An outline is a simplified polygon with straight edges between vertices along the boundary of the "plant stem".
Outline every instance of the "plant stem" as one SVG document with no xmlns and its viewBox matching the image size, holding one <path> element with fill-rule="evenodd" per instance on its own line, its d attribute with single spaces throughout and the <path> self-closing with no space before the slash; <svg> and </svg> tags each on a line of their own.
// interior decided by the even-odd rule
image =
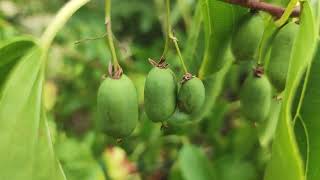
<svg viewBox="0 0 320 180">
<path fill-rule="evenodd" d="M 46 55 L 51 44 L 54 39 L 54 38 L 58 32 L 64 25 L 75 12 L 81 7 L 85 4 L 89 2 L 91 0 L 71 0 L 58 12 L 54 19 L 50 24 L 43 34 L 41 38 L 41 44 L 44 51 L 43 54 Z"/>
<path fill-rule="evenodd" d="M 170 18 L 170 0 L 166 0 L 165 5 L 166 3 L 166 10 L 165 25 L 166 33 L 165 31 L 166 37 L 165 41 L 164 50 L 162 56 L 163 57 L 165 58 L 167 54 L 169 47 L 169 42 L 171 29 Z"/>
<path fill-rule="evenodd" d="M 105 24 L 107 32 L 107 37 L 109 49 L 111 53 L 112 58 L 112 62 L 115 70 L 119 68 L 120 68 L 120 66 L 118 62 L 116 51 L 114 45 L 113 39 L 113 35 L 111 25 L 111 0 L 105 0 Z"/>
<path fill-rule="evenodd" d="M 299 0 L 291 0 L 288 5 L 281 17 L 274 23 L 279 27 L 285 24 L 288 19 L 294 10 L 296 5 L 298 1 Z"/>
<path fill-rule="evenodd" d="M 279 18 L 284 15 L 286 16 L 281 18 L 284 19 L 288 19 L 288 17 L 298 17 L 300 14 L 300 8 L 296 9 L 294 9 L 296 3 L 291 6 L 290 5 L 290 12 L 289 9 L 285 9 L 285 8 L 274 5 L 264 2 L 260 1 L 244 0 L 225 0 L 223 1 L 232 4 L 234 4 L 252 9 L 257 10 L 264 11 L 268 13 L 277 18 Z M 292 7 L 294 8 L 291 9 L 291 7 Z M 292 0 L 295 1 L 297 0 Z"/>
<path fill-rule="evenodd" d="M 182 66 L 183 70 L 185 74 L 189 72 L 188 71 L 183 59 L 182 54 L 181 54 L 179 46 L 177 40 L 178 42 L 177 38 L 176 38 L 172 35 L 170 35 L 170 37 L 173 41 L 177 52 L 179 57 L 180 62 Z"/>
</svg>

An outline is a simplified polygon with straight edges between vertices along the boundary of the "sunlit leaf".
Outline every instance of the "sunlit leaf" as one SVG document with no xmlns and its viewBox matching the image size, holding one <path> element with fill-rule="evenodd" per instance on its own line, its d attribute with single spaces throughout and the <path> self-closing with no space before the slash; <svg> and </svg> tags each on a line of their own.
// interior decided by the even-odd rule
<svg viewBox="0 0 320 180">
<path fill-rule="evenodd" d="M 295 127 L 297 135 L 297 139 L 302 155 L 304 159 L 306 170 L 306 180 L 316 180 L 320 179 L 320 142 L 319 138 L 320 120 L 320 112 L 318 108 L 316 108 L 320 106 L 320 99 L 319 101 L 320 93 L 320 76 L 319 78 L 320 70 L 320 45 L 318 42 L 318 49 L 310 68 L 307 70 L 307 74 L 303 83 L 303 87 L 297 111 L 295 115 Z"/>
<path fill-rule="evenodd" d="M 265 175 L 266 180 L 290 179 L 291 180 L 302 180 L 305 178 L 302 159 L 300 155 L 293 130 L 293 126 L 291 114 L 291 105 L 296 90 L 304 70 L 311 61 L 315 46 L 316 37 L 315 24 L 314 19 L 309 2 L 305 0 L 302 4 L 302 13 L 300 19 L 300 27 L 298 35 L 293 48 L 289 68 L 284 97 L 274 141 L 273 143 L 271 160 L 269 161 Z"/>
<path fill-rule="evenodd" d="M 1 88 L 5 80 L 9 74 L 9 73 L 19 58 L 23 56 L 27 51 L 35 45 L 35 43 L 33 39 L 26 37 L 18 37 L 4 43 L 0 48 L 0 91 L 1 93 Z"/>
<path fill-rule="evenodd" d="M 204 77 L 216 72 L 220 70 L 226 62 L 224 61 L 223 57 L 227 49 L 231 35 L 238 21 L 246 11 L 246 10 L 234 5 L 229 4 L 216 0 L 201 0 L 203 18 L 204 18 L 205 45 L 205 54 L 201 66 L 199 73 L 199 77 Z"/>
<path fill-rule="evenodd" d="M 43 68 L 43 63 L 40 59 L 42 55 L 42 50 L 38 47 L 34 47 L 20 60 L 12 72 L 3 90 L 0 102 L 0 144 L 0 159 L 1 163 L 0 174 L 0 179 L 9 179 L 13 180 L 24 179 L 45 179 L 60 180 L 65 179 L 62 170 L 53 153 L 52 144 L 42 104 L 42 93 L 44 77 Z"/>
<path fill-rule="evenodd" d="M 0 179 L 7 180 L 18 180 L 22 179 L 43 180 L 65 180 L 64 174 L 55 156 L 49 130 L 43 105 L 43 91 L 45 72 L 46 59 L 48 50 L 56 34 L 74 12 L 89 0 L 73 0 L 66 4 L 58 14 L 52 23 L 45 32 L 41 41 L 41 46 L 35 46 L 21 55 L 17 46 L 15 52 L 11 46 L 3 52 L 2 64 L 6 64 L 17 58 L 17 62 L 11 72 L 6 81 L 5 85 L 2 89 L 0 103 L 0 159 L 1 163 L 0 168 Z M 25 47 L 24 44 L 21 48 Z"/>
</svg>

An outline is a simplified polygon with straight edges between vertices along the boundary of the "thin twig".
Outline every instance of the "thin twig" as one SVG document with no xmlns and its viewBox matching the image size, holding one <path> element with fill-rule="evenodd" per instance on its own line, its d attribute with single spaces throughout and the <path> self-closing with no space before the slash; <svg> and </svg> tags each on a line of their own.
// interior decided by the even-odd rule
<svg viewBox="0 0 320 180">
<path fill-rule="evenodd" d="M 260 1 L 248 0 L 225 0 L 223 1 L 231 4 L 235 4 L 240 6 L 249 8 L 251 9 L 263 11 L 268 13 L 277 18 L 280 18 L 284 12 L 285 10 L 285 8 L 268 3 Z M 299 17 L 300 13 L 300 8 L 298 7 L 294 9 L 291 14 L 291 17 Z"/>
<path fill-rule="evenodd" d="M 106 37 L 107 35 L 107 33 L 104 34 L 104 35 L 96 37 L 90 38 L 86 38 L 79 40 L 75 41 L 74 44 L 77 45 L 84 42 L 89 41 L 101 39 Z"/>
</svg>

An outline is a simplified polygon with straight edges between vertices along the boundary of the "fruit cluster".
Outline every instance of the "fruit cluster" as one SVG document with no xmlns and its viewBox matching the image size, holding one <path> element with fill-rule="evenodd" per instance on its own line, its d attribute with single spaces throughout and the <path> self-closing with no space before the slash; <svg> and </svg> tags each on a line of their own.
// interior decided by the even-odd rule
<svg viewBox="0 0 320 180">
<path fill-rule="evenodd" d="M 232 81 L 229 87 L 234 94 L 240 91 L 239 96 L 243 115 L 249 120 L 256 122 L 264 121 L 268 117 L 272 96 L 274 88 L 277 93 L 281 93 L 285 88 L 286 81 L 291 51 L 299 25 L 293 22 L 289 22 L 282 27 L 278 29 L 272 42 L 269 54 L 269 59 L 268 63 L 258 63 L 254 67 L 252 72 L 250 72 L 253 64 L 257 59 L 257 56 L 264 31 L 264 22 L 262 17 L 257 13 L 251 12 L 244 16 L 232 38 L 231 47 L 232 52 L 235 58 L 235 62 L 230 69 L 229 80 Z"/>
<path fill-rule="evenodd" d="M 176 110 L 177 105 L 180 111 L 190 114 L 198 112 L 204 103 L 205 97 L 205 87 L 200 79 L 188 73 L 183 76 L 181 83 L 177 83 L 175 75 L 171 69 L 170 69 L 163 58 L 158 62 L 151 60 L 150 61 L 153 66 L 146 79 L 144 93 L 144 109 L 149 119 L 155 122 L 165 122 Z M 109 77 L 105 78 L 98 91 L 98 111 L 101 130 L 108 135 L 120 139 L 129 136 L 135 128 L 138 121 L 139 112 L 138 107 L 138 103 L 136 90 L 131 80 L 120 71 L 120 73 L 114 73 L 109 71 Z M 178 91 L 178 86 L 180 87 Z"/>
<path fill-rule="evenodd" d="M 179 92 L 177 91 L 178 85 L 175 75 L 172 70 L 168 68 L 164 60 L 160 60 L 160 62 L 155 64 L 153 69 L 149 73 L 146 79 L 145 86 L 144 94 L 145 104 L 145 110 L 147 115 L 152 121 L 157 122 L 162 122 L 168 119 L 175 111 L 177 105 L 178 103 L 179 110 L 188 114 L 192 114 L 198 112 L 202 106 L 204 102 L 205 98 L 205 89 L 202 81 L 198 78 L 188 73 L 184 75 L 184 76 L 180 84 Z"/>
<path fill-rule="evenodd" d="M 258 60 L 257 56 L 264 32 L 264 19 L 257 13 L 248 12 L 240 22 L 237 30 L 234 32 L 231 43 L 231 49 L 235 59 L 235 62 L 230 69 L 228 87 L 233 93 L 238 95 L 240 100 L 242 113 L 249 120 L 256 122 L 261 122 L 265 120 L 269 113 L 273 91 L 275 90 L 279 93 L 285 89 L 286 80 L 291 51 L 299 26 L 293 22 L 289 22 L 282 27 L 278 29 L 270 46 L 269 59 L 268 63 L 263 64 Z M 159 62 L 149 59 L 150 63 L 154 66 L 147 76 L 144 91 L 144 109 L 148 118 L 154 122 L 164 122 L 171 117 L 178 107 L 180 111 L 190 115 L 199 112 L 205 101 L 205 87 L 200 79 L 187 72 L 184 64 L 181 58 L 185 73 L 180 83 L 178 83 L 174 73 L 168 66 L 164 58 L 160 58 Z M 114 70 L 111 64 L 109 71 L 109 76 L 102 83 L 98 92 L 98 111 L 101 129 L 108 135 L 117 138 L 121 138 L 129 136 L 135 128 L 138 121 L 139 113 L 137 95 L 136 90 L 132 82 L 127 76 L 123 74 L 120 66 Z M 251 72 L 252 65 L 255 66 Z M 255 65 L 252 63 L 259 62 Z"/>
</svg>

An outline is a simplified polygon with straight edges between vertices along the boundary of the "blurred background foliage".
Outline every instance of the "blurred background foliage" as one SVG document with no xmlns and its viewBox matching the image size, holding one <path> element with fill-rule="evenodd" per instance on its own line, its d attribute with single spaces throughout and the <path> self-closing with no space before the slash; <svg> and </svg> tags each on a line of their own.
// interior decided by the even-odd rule
<svg viewBox="0 0 320 180">
<path fill-rule="evenodd" d="M 182 179 L 191 180 L 199 179 L 240 180 L 249 180 L 262 179 L 265 164 L 270 156 L 270 151 L 268 143 L 264 146 L 260 146 L 255 126 L 240 116 L 237 94 L 232 87 L 238 85 L 238 75 L 242 73 L 228 69 L 233 58 L 227 55 L 225 60 L 230 63 L 218 73 L 205 79 L 207 94 L 208 98 L 202 113 L 194 117 L 190 117 L 178 112 L 169 120 L 169 128 L 160 130 L 160 124 L 151 123 L 144 114 L 142 109 L 143 101 L 143 87 L 146 74 L 152 67 L 146 59 L 151 58 L 158 59 L 162 52 L 164 43 L 163 26 L 164 5 L 162 0 L 124 0 L 112 2 L 112 18 L 114 35 L 117 39 L 117 47 L 118 53 L 121 57 L 121 64 L 125 71 L 134 82 L 138 91 L 141 108 L 140 122 L 133 135 L 119 144 L 114 140 L 102 134 L 95 132 L 96 106 L 96 93 L 102 77 L 107 70 L 107 66 L 111 58 L 104 38 L 87 41 L 83 39 L 105 36 L 103 0 L 95 0 L 83 8 L 70 20 L 65 28 L 59 33 L 53 46 L 50 51 L 45 88 L 45 106 L 48 111 L 48 117 L 55 150 L 68 179 L 73 180 L 134 179 L 167 179 L 178 180 Z M 31 34 L 39 37 L 56 12 L 68 0 L 1 0 L 0 5 L 0 43 L 19 34 Z M 204 39 L 201 26 L 197 26 L 196 6 L 197 2 L 193 0 L 177 0 L 172 2 L 171 22 L 188 64 L 195 73 L 198 69 L 204 52 Z M 181 73 L 175 52 L 172 47 L 167 59 L 174 71 L 181 77 Z"/>
</svg>

